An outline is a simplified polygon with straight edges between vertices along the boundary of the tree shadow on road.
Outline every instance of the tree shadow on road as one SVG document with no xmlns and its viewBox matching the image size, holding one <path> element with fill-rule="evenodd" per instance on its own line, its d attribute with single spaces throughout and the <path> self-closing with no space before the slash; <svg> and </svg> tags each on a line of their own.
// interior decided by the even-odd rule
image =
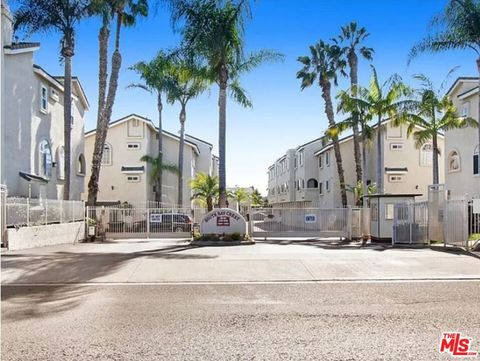
<svg viewBox="0 0 480 361">
<path fill-rule="evenodd" d="M 39 255 L 30 253 L 20 254 L 2 255 L 1 259 L 2 273 L 2 319 L 7 320 L 18 320 L 36 317 L 44 317 L 53 313 L 63 312 L 80 305 L 84 295 L 95 292 L 95 287 L 88 287 L 82 284 L 92 282 L 106 282 L 106 277 L 110 275 L 109 282 L 117 280 L 123 283 L 136 269 L 139 263 L 129 265 L 129 262 L 138 259 L 164 259 L 169 260 L 206 259 L 217 258 L 213 256 L 200 254 L 182 253 L 195 247 L 187 245 L 175 245 L 129 253 L 111 252 L 81 252 L 53 252 Z M 113 273 L 117 272 L 119 275 L 117 279 Z M 8 307 L 17 305 L 22 307 Z"/>
<path fill-rule="evenodd" d="M 364 243 L 361 241 L 354 241 L 342 239 L 308 238 L 310 239 L 280 239 L 270 238 L 272 239 L 261 240 L 257 240 L 258 243 L 265 243 L 279 245 L 299 245 L 329 250 L 372 250 L 381 252 L 389 250 L 393 248 L 390 244 L 384 243 Z"/>
</svg>

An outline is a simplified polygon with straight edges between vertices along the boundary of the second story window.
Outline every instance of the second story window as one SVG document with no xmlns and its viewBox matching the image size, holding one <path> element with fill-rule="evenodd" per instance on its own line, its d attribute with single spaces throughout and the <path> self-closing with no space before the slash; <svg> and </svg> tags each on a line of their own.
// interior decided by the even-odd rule
<svg viewBox="0 0 480 361">
<path fill-rule="evenodd" d="M 127 149 L 131 150 L 135 150 L 140 149 L 140 143 L 136 142 L 131 142 L 133 143 L 127 143 Z"/>
<path fill-rule="evenodd" d="M 328 150 L 325 154 L 325 162 L 326 166 L 330 166 L 330 153 Z"/>
<path fill-rule="evenodd" d="M 461 117 L 465 117 L 463 118 L 469 117 L 469 112 L 470 104 L 469 102 L 465 102 L 462 104 L 461 113 Z"/>
<path fill-rule="evenodd" d="M 40 142 L 39 149 L 39 174 L 40 176 L 48 179 L 51 177 L 52 171 L 52 153 L 50 145 L 50 143 L 45 139 Z"/>
<path fill-rule="evenodd" d="M 320 154 L 318 158 L 319 169 L 320 168 L 324 167 L 323 166 L 322 159 L 323 158 L 321 154 Z"/>
<path fill-rule="evenodd" d="M 480 173 L 480 146 L 477 146 L 474 151 L 473 160 L 473 174 L 475 175 L 479 175 Z"/>
<path fill-rule="evenodd" d="M 112 148 L 110 144 L 105 143 L 102 156 L 101 164 L 104 165 L 111 165 L 112 163 Z"/>
<path fill-rule="evenodd" d="M 304 154 L 302 150 L 301 153 L 300 151 L 298 155 L 299 159 L 299 166 L 303 166 L 304 162 Z"/>
<path fill-rule="evenodd" d="M 420 152 L 420 166 L 429 167 L 431 167 L 433 163 L 433 148 L 432 144 L 426 144 L 421 147 Z"/>
<path fill-rule="evenodd" d="M 40 111 L 44 113 L 46 113 L 48 110 L 48 88 L 43 84 L 41 84 L 40 91 Z"/>
</svg>

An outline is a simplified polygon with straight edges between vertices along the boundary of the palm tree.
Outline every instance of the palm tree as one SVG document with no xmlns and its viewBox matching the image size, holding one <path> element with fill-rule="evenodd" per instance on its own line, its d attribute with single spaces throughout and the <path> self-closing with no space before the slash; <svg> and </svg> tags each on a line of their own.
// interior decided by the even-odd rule
<svg viewBox="0 0 480 361">
<path fill-rule="evenodd" d="M 337 79 L 339 74 L 344 75 L 345 62 L 342 58 L 342 52 L 340 46 L 333 44 L 329 44 L 321 40 L 316 45 L 310 46 L 310 56 L 303 56 L 298 58 L 298 61 L 303 64 L 303 68 L 297 72 L 297 78 L 301 80 L 301 88 L 302 90 L 313 85 L 317 79 L 322 92 L 322 97 L 325 103 L 325 112 L 327 116 L 330 128 L 336 125 L 331 96 L 331 84 L 337 85 Z M 332 139 L 336 161 L 337 171 L 340 184 L 342 207 L 347 207 L 347 197 L 345 185 L 345 181 L 339 142 L 338 141 L 338 136 L 334 135 Z"/>
<path fill-rule="evenodd" d="M 180 127 L 180 137 L 178 159 L 179 174 L 178 175 L 178 195 L 177 204 L 183 205 L 183 171 L 184 155 L 185 133 L 185 124 L 187 115 L 186 108 L 189 101 L 197 97 L 206 90 L 209 85 L 209 79 L 206 69 L 200 66 L 195 60 L 178 53 L 172 60 L 168 75 L 170 80 L 167 86 L 167 101 L 172 104 L 176 102 L 180 103 L 180 111 L 179 115 Z"/>
<path fill-rule="evenodd" d="M 248 72 L 268 60 L 276 60 L 282 57 L 278 54 L 268 51 L 261 51 L 245 57 L 244 50 L 244 25 L 246 17 L 250 16 L 249 0 L 226 0 L 222 1 L 214 0 L 194 0 L 185 2 L 183 6 L 177 8 L 174 16 L 175 20 L 183 19 L 182 33 L 183 37 L 183 47 L 202 58 L 206 63 L 212 80 L 219 85 L 219 175 L 220 203 L 221 207 L 226 207 L 227 202 L 226 191 L 226 119 L 227 95 L 230 91 L 230 96 L 241 105 L 245 107 L 251 107 L 252 103 L 240 85 L 239 80 L 242 74 Z"/>
<path fill-rule="evenodd" d="M 417 91 L 420 99 L 411 101 L 406 111 L 400 114 L 396 121 L 396 125 L 403 123 L 408 124 L 407 132 L 407 136 L 413 135 L 416 142 L 416 146 L 420 148 L 428 143 L 432 142 L 433 172 L 433 184 L 439 184 L 439 162 L 438 158 L 440 151 L 438 144 L 438 134 L 451 129 L 462 128 L 469 126 L 476 127 L 478 122 L 471 118 L 465 118 L 457 116 L 457 110 L 450 99 L 446 96 L 442 96 L 445 80 L 441 87 L 437 90 L 430 79 L 422 73 L 413 77 L 421 82 L 421 89 Z"/>
<path fill-rule="evenodd" d="M 130 68 L 139 74 L 143 82 L 129 85 L 129 87 L 134 87 L 142 89 L 155 94 L 157 99 L 158 121 L 158 128 L 157 132 L 158 144 L 158 157 L 163 160 L 163 142 L 162 131 L 163 133 L 162 116 L 163 106 L 162 95 L 165 94 L 168 89 L 170 82 L 169 71 L 171 67 L 171 56 L 162 51 L 160 51 L 155 58 L 148 62 L 138 62 Z M 162 202 L 162 169 L 160 168 L 158 172 L 158 177 L 155 183 L 155 200 L 158 202 Z"/>
<path fill-rule="evenodd" d="M 355 205 L 357 206 L 361 206 L 361 202 L 363 198 L 364 194 L 369 194 L 367 195 L 375 194 L 377 190 L 375 184 L 369 184 L 365 189 L 361 181 L 359 182 L 358 182 L 354 185 L 347 185 L 347 190 L 353 193 L 354 195 Z"/>
<path fill-rule="evenodd" d="M 403 83 L 398 75 L 393 75 L 386 81 L 380 84 L 375 67 L 371 65 L 373 72 L 369 88 L 358 87 L 358 93 L 357 97 L 351 97 L 349 102 L 361 112 L 368 120 L 376 118 L 377 122 L 376 137 L 377 137 L 376 152 L 376 185 L 379 193 L 383 193 L 384 189 L 383 176 L 382 168 L 383 164 L 382 137 L 381 127 L 383 118 L 387 115 L 394 120 L 411 101 L 405 98 L 411 94 L 411 90 Z"/>
<path fill-rule="evenodd" d="M 370 35 L 364 27 L 358 27 L 357 22 L 352 22 L 341 28 L 341 33 L 338 37 L 337 43 L 342 47 L 343 44 L 342 51 L 347 60 L 349 68 L 349 74 L 351 86 L 350 90 L 353 97 L 356 97 L 358 84 L 358 53 L 365 59 L 369 61 L 373 59 L 374 50 L 362 45 L 365 39 Z M 356 168 L 357 182 L 362 182 L 362 168 L 360 150 L 360 143 L 358 114 L 352 111 L 352 118 L 351 129 L 353 130 L 354 156 Z"/>
<path fill-rule="evenodd" d="M 137 17 L 141 16 L 145 17 L 148 13 L 148 0 L 92 0 L 92 12 L 101 16 L 102 20 L 102 25 L 99 32 L 99 86 L 97 120 L 97 124 L 94 147 L 92 158 L 92 166 L 90 179 L 88 183 L 88 204 L 93 205 L 97 202 L 99 176 L 103 151 L 118 86 L 118 78 L 122 62 L 122 58 L 120 50 L 120 37 L 122 26 L 134 26 Z M 108 78 L 108 53 L 111 22 L 115 19 L 115 23 L 114 49 L 111 60 L 111 69 L 110 78 Z"/>
<path fill-rule="evenodd" d="M 263 196 L 261 194 L 258 189 L 254 189 L 251 195 L 251 200 L 252 206 L 262 206 L 265 204 L 265 200 Z"/>
<path fill-rule="evenodd" d="M 219 178 L 216 176 L 212 176 L 206 173 L 199 172 L 190 182 L 190 186 L 193 192 L 192 199 L 197 199 L 202 201 L 206 203 L 208 212 L 212 211 L 213 209 L 214 200 L 218 197 L 219 193 Z"/>
<path fill-rule="evenodd" d="M 228 197 L 235 201 L 236 205 L 236 211 L 239 212 L 240 210 L 240 206 L 246 202 L 250 201 L 250 196 L 246 190 L 244 188 L 236 187 L 234 191 L 228 192 Z"/>
<path fill-rule="evenodd" d="M 30 34 L 40 32 L 46 32 L 55 31 L 61 33 L 60 46 L 60 54 L 64 64 L 64 79 L 63 77 L 64 96 L 63 100 L 64 104 L 64 159 L 64 178 L 63 199 L 68 200 L 70 196 L 71 164 L 71 128 L 72 106 L 72 61 L 75 51 L 75 31 L 76 27 L 80 21 L 89 15 L 90 1 L 84 0 L 19 0 L 19 9 L 14 13 L 15 23 L 15 29 L 24 29 Z"/>
<path fill-rule="evenodd" d="M 374 132 L 372 127 L 369 124 L 371 118 L 371 114 L 365 114 L 365 109 L 359 108 L 351 91 L 340 91 L 336 97 L 339 101 L 337 108 L 337 112 L 350 113 L 350 116 L 342 121 L 337 123 L 333 128 L 329 127 L 325 133 L 330 140 L 335 135 L 339 135 L 345 131 L 351 129 L 355 126 L 360 127 L 360 136 L 362 145 L 361 149 L 362 171 L 361 175 L 362 175 L 361 183 L 363 184 L 363 188 L 364 194 L 368 187 L 366 181 L 366 164 L 367 156 L 366 158 L 367 145 L 372 140 Z"/>
<path fill-rule="evenodd" d="M 480 0 L 449 0 L 443 14 L 438 15 L 432 19 L 431 26 L 433 34 L 427 37 L 414 46 L 411 51 L 409 57 L 409 62 L 422 52 L 438 52 L 456 49 L 469 49 L 474 51 L 477 57 L 476 62 L 479 77 L 478 82 L 480 88 Z M 480 144 L 480 97 L 479 100 L 478 131 L 478 144 Z"/>
<path fill-rule="evenodd" d="M 147 163 L 151 168 L 151 181 L 156 187 L 157 192 L 159 175 L 163 172 L 168 172 L 179 175 L 179 169 L 176 165 L 163 162 L 163 158 L 162 155 L 157 155 L 155 158 L 149 155 L 145 155 L 140 158 L 140 161 Z M 161 202 L 161 200 L 156 199 L 157 202 Z"/>
</svg>

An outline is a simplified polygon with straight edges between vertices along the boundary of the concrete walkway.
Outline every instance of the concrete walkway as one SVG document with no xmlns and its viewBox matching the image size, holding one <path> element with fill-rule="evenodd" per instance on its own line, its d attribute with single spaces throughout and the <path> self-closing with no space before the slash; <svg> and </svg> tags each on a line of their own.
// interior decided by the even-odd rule
<svg viewBox="0 0 480 361">
<path fill-rule="evenodd" d="M 259 242 L 253 246 L 191 248 L 186 242 L 173 240 L 125 240 L 99 244 L 80 244 L 49 247 L 4 253 L 1 258 L 2 284 L 41 284 L 150 283 L 217 282 L 271 282 L 292 281 L 405 280 L 480 279 L 480 258 L 461 252 L 445 251 L 442 246 L 432 249 L 393 249 L 385 246 L 371 245 L 363 247 L 358 244 L 339 244 L 334 240 L 294 241 L 282 239 Z"/>
</svg>

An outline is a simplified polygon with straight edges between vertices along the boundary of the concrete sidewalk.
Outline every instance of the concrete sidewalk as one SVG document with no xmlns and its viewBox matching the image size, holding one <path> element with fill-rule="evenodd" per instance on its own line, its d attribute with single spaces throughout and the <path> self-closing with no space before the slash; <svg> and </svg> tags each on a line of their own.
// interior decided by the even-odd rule
<svg viewBox="0 0 480 361">
<path fill-rule="evenodd" d="M 4 253 L 1 258 L 2 284 L 129 283 L 222 282 L 247 282 L 381 280 L 470 279 L 480 279 L 480 259 L 461 252 L 445 252 L 442 247 L 431 249 L 394 249 L 382 246 L 339 245 L 333 240 L 325 240 L 294 242 L 287 240 L 276 240 L 260 242 L 253 246 L 191 248 L 186 242 L 171 240 L 124 240 L 109 243 L 65 245 Z"/>
</svg>

